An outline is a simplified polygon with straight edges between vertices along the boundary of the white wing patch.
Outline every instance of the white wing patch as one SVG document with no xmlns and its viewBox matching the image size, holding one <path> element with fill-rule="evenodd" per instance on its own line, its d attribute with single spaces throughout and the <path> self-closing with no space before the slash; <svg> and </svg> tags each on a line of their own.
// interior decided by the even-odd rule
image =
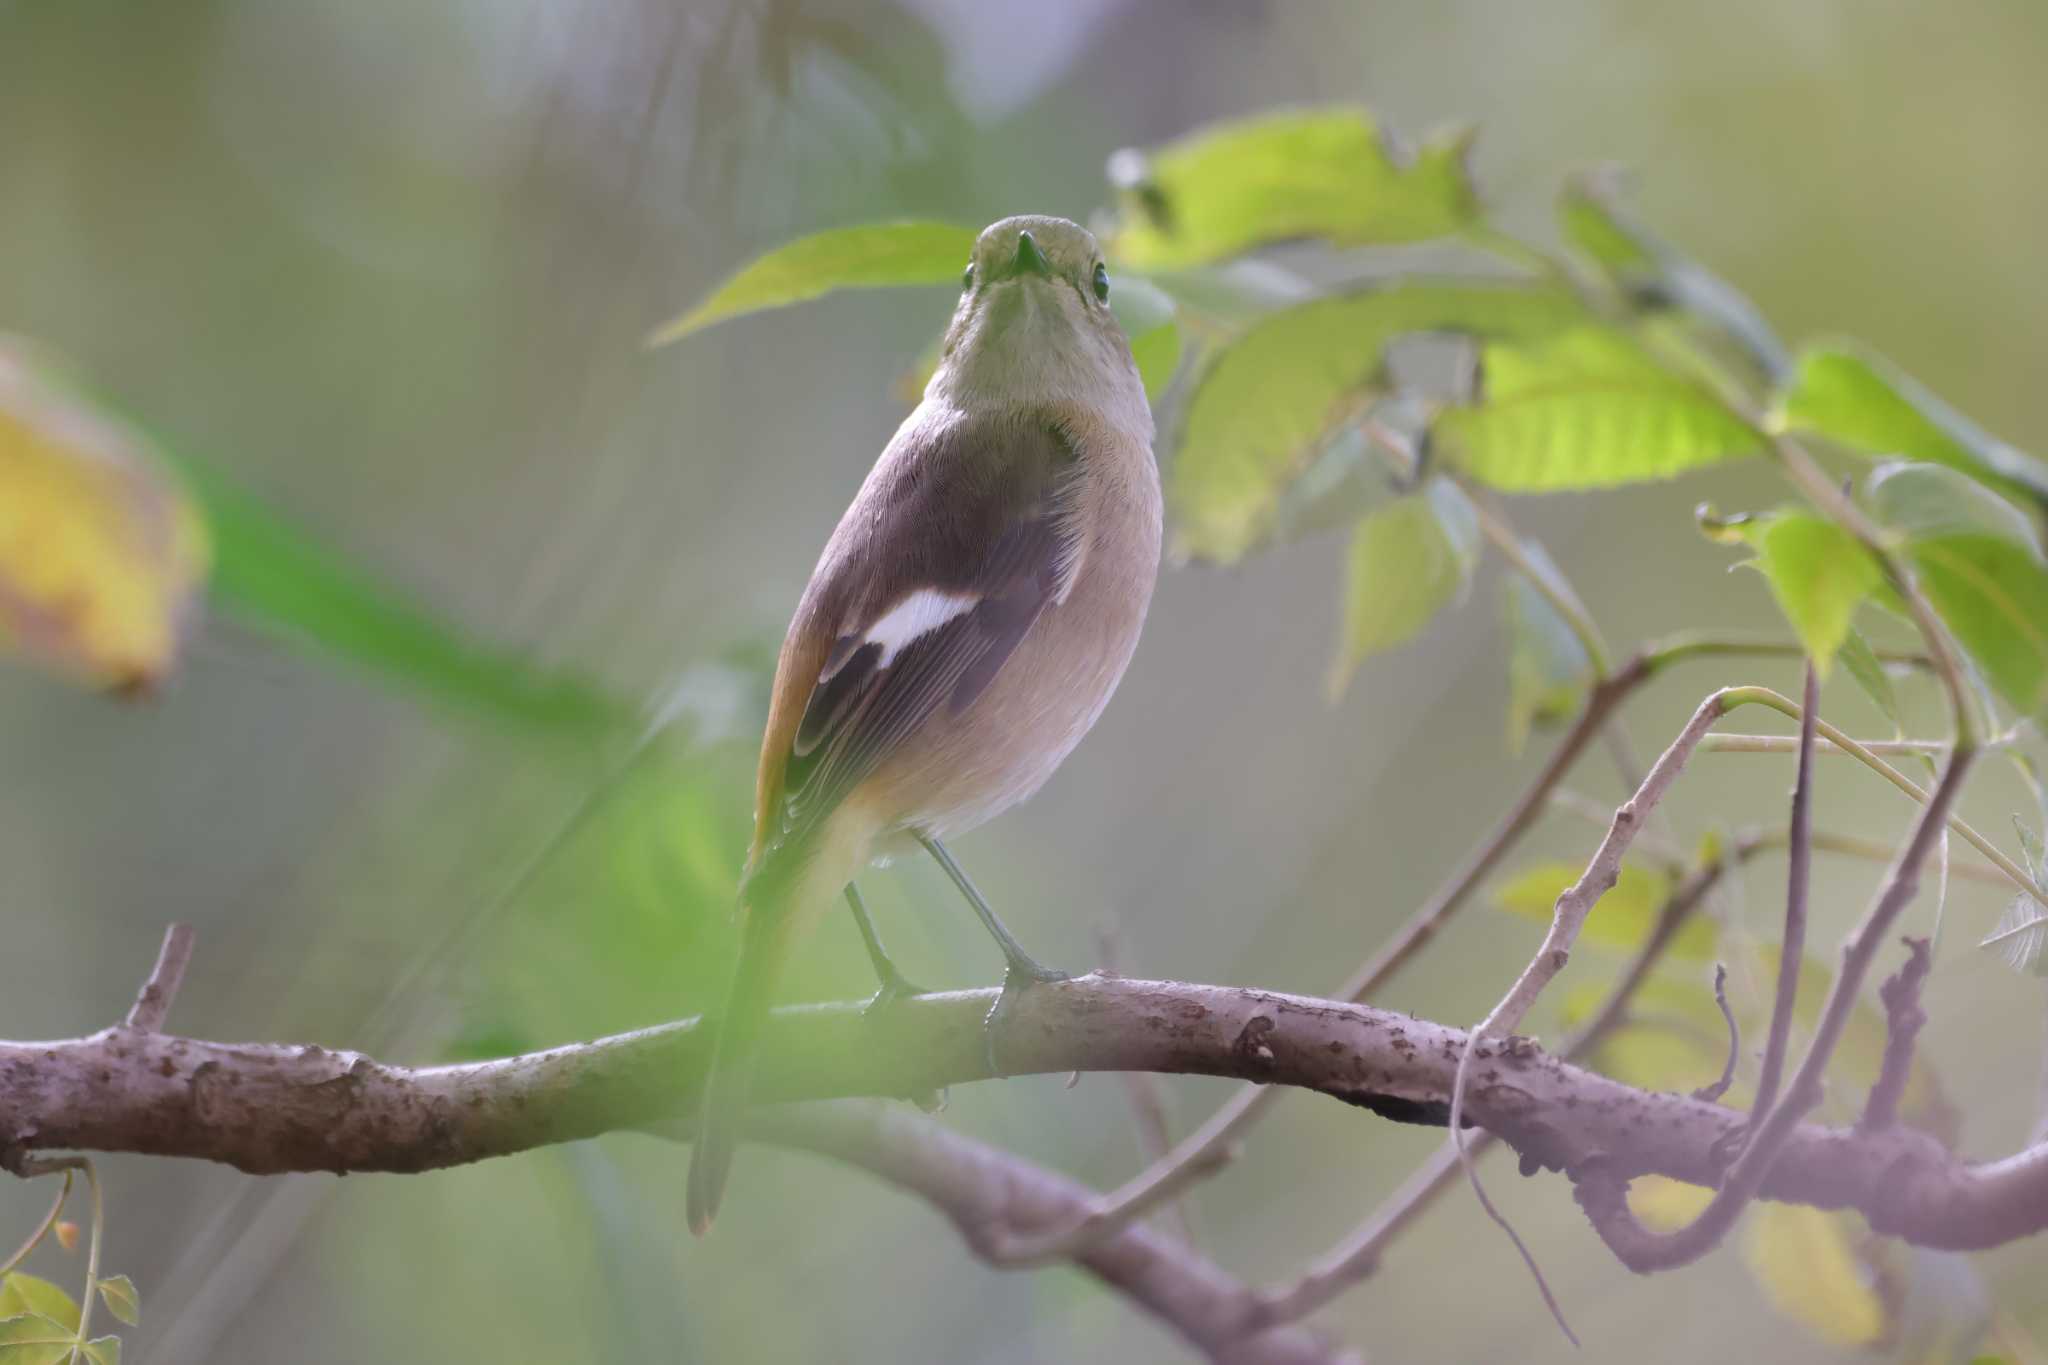
<svg viewBox="0 0 2048 1365">
<path fill-rule="evenodd" d="M 863 643 L 878 644 L 882 649 L 876 668 L 888 668 L 898 653 L 916 639 L 936 629 L 978 605 L 981 599 L 977 593 L 950 593 L 930 588 L 920 588 L 909 594 L 867 628 Z"/>
</svg>

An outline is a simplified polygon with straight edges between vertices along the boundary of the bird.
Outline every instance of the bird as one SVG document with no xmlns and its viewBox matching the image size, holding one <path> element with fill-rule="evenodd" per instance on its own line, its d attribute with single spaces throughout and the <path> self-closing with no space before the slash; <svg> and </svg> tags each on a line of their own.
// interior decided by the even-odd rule
<svg viewBox="0 0 2048 1365">
<path fill-rule="evenodd" d="M 1031 983 L 1063 978 L 1025 954 L 941 842 L 980 825 L 1035 793 L 1093 727 L 1134 655 L 1158 574 L 1163 513 L 1150 407 L 1127 337 L 1110 307 L 1110 274 L 1095 236 L 1065 218 L 1031 215 L 1003 218 L 978 234 L 933 375 L 831 534 L 793 616 L 778 658 L 757 773 L 754 836 L 738 894 L 740 951 L 712 1044 L 687 1186 L 688 1224 L 701 1237 L 719 1209 L 743 1126 L 754 1060 L 779 972 L 797 940 L 845 896 L 883 983 L 875 1004 L 913 992 L 883 951 L 853 881 L 867 865 L 924 849 L 939 861 L 1002 948 L 1008 965 L 997 1009 Z"/>
</svg>

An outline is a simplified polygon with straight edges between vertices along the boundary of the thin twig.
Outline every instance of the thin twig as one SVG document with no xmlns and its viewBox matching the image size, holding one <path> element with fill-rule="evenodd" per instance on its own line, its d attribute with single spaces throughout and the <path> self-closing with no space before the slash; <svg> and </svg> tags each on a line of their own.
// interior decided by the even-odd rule
<svg viewBox="0 0 2048 1365">
<path fill-rule="evenodd" d="M 1652 1233 L 1637 1221 L 1625 1202 L 1626 1180 L 1609 1172 L 1603 1161 L 1584 1162 L 1577 1172 L 1576 1197 L 1602 1239 L 1629 1268 L 1645 1273 L 1687 1264 L 1718 1245 L 1750 1199 L 1761 1189 L 1791 1132 L 1822 1097 L 1822 1077 L 1843 1032 L 1882 939 L 1916 893 L 1921 870 L 1974 757 L 1974 747 L 1961 741 L 1949 757 L 1934 791 L 1866 916 L 1849 938 L 1812 1042 L 1789 1086 L 1767 1114 L 1752 1116 L 1747 1141 L 1710 1203 L 1692 1223 L 1669 1234 Z"/>
<path fill-rule="evenodd" d="M 1362 1002 L 1404 966 L 1446 923 L 1541 815 L 1552 793 L 1617 706 L 1649 675 L 1639 659 L 1632 659 L 1614 675 L 1591 689 L 1578 717 L 1526 789 L 1484 839 L 1436 892 L 1341 985 L 1334 998 Z M 1260 1084 L 1240 1088 L 1165 1156 L 1098 1201 L 1087 1217 L 1068 1229 L 1011 1248 L 1026 1263 L 1066 1259 L 1091 1242 L 1136 1219 L 1222 1169 L 1235 1158 L 1238 1140 L 1282 1093 Z"/>
<path fill-rule="evenodd" d="M 124 1022 L 127 1028 L 152 1033 L 161 1031 L 181 986 L 194 949 L 195 931 L 188 923 L 172 923 L 166 928 L 157 958 Z"/>
<path fill-rule="evenodd" d="M 1898 972 L 1881 984 L 1879 995 L 1886 1012 L 1887 1038 L 1878 1078 L 1870 1090 L 1859 1126 L 1864 1131 L 1882 1130 L 1895 1122 L 1910 1077 L 1918 1034 L 1928 1020 L 1921 1002 L 1921 992 L 1931 967 L 1931 946 L 1928 938 L 1905 937 L 1902 941 L 1909 956 Z"/>
<path fill-rule="evenodd" d="M 1156 1163 L 1172 1149 L 1172 1126 L 1167 1098 L 1158 1076 L 1151 1072 L 1129 1071 L 1117 1073 L 1132 1113 L 1140 1155 L 1148 1163 Z M 1106 922 L 1096 929 L 1097 955 L 1104 973 L 1116 973 L 1120 956 L 1119 936 L 1114 923 Z M 1159 1212 L 1169 1231 L 1181 1241 L 1191 1246 L 1196 1242 L 1184 1202 L 1176 1200 L 1167 1202 Z"/>
<path fill-rule="evenodd" d="M 1452 1184 L 1459 1170 L 1460 1153 L 1457 1143 L 1447 1140 L 1357 1227 L 1293 1281 L 1269 1287 L 1258 1295 L 1263 1322 L 1294 1321 L 1315 1311 L 1375 1272 L 1387 1246 Z M 1730 865 L 1747 860 L 1757 846 L 1735 843 L 1724 860 L 1702 866 L 1674 888 L 1637 952 L 1602 1004 L 1567 1041 L 1559 1054 L 1572 1062 L 1587 1056 L 1625 1020 L 1630 1002 L 1673 941 Z M 1475 1158 L 1497 1140 L 1489 1131 L 1472 1135 L 1465 1147 Z"/>
<path fill-rule="evenodd" d="M 1727 999 L 1726 986 L 1727 971 L 1725 964 L 1716 963 L 1714 980 L 1714 997 L 1728 1031 L 1728 1048 L 1723 1070 L 1717 1080 L 1692 1092 L 1694 1098 L 1708 1102 L 1718 1102 L 1733 1084 L 1741 1048 L 1740 1029 Z"/>
<path fill-rule="evenodd" d="M 1800 744 L 1796 737 L 1758 734 L 1714 734 L 1701 745 L 1701 753 L 1797 753 Z M 1943 741 L 1908 739 L 1889 740 L 1859 740 L 1858 745 L 1865 753 L 1904 755 L 1941 755 L 1949 746 Z M 1826 739 L 1816 743 L 1816 752 L 1824 756 L 1853 756 L 1852 751 Z"/>
<path fill-rule="evenodd" d="M 1700 739 L 1723 716 L 1742 689 L 1722 689 L 1704 700 L 1675 740 L 1656 761 L 1633 796 L 1617 810 L 1607 834 L 1579 880 L 1560 894 L 1553 911 L 1553 920 L 1536 954 L 1492 1012 L 1469 1035 L 1461 1052 L 1451 1096 L 1449 1119 L 1451 1142 L 1459 1148 L 1464 1173 L 1481 1206 L 1510 1239 L 1529 1268 L 1544 1299 L 1565 1335 L 1577 1343 L 1547 1284 L 1515 1230 L 1493 1204 L 1464 1145 L 1462 1127 L 1464 1100 L 1471 1064 L 1483 1041 L 1511 1033 L 1527 1014 L 1546 985 L 1565 967 L 1584 921 L 1600 897 L 1616 883 L 1627 847 L 1681 771 Z"/>
<path fill-rule="evenodd" d="M 1001 1265 L 993 1249 L 1025 1232 L 1071 1220 L 1092 1198 L 1088 1189 L 1008 1152 L 981 1144 L 900 1108 L 854 1101 L 804 1104 L 764 1114 L 760 1121 L 770 1142 L 812 1151 L 857 1166 L 932 1203 L 952 1221 L 971 1250 L 990 1264 Z M 1167 1235 L 1135 1225 L 1076 1255 L 1077 1265 L 1172 1328 L 1212 1360 L 1255 1365 L 1332 1365 L 1361 1359 L 1299 1327 L 1254 1324 L 1250 1289 L 1226 1271 Z"/>
<path fill-rule="evenodd" d="M 1804 962 L 1808 904 L 1810 891 L 1812 777 L 1818 714 L 1817 672 L 1810 659 L 1805 670 L 1798 762 L 1791 802 L 1787 894 L 1772 1013 L 1753 1111 L 1758 1116 L 1768 1113 L 1777 1097 L 1794 1017 L 1799 975 Z"/>
</svg>

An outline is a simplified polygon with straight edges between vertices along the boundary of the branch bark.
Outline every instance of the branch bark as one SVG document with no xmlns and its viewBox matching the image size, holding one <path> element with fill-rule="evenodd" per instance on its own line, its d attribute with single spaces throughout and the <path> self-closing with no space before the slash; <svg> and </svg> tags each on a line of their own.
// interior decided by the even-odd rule
<svg viewBox="0 0 2048 1365">
<path fill-rule="evenodd" d="M 708 1033 L 693 1020 L 501 1060 L 412 1069 L 314 1045 L 220 1043 L 115 1027 L 69 1041 L 0 1043 L 0 1151 L 12 1165 L 47 1150 L 92 1150 L 211 1159 L 254 1173 L 430 1170 L 624 1129 L 642 1129 L 688 1116 L 709 1059 Z M 1137 1070 L 1222 1076 L 1309 1089 L 1411 1121 L 1443 1123 L 1465 1033 L 1373 1007 L 1243 988 L 1087 976 L 1030 990 L 1014 1001 L 1001 1053 L 1018 1073 Z M 1878 1231 L 1930 1246 L 1963 1250 L 1995 1246 L 2048 1228 L 2048 1143 L 1996 1162 L 1966 1165 L 1925 1135 L 1902 1128 L 1862 1132 L 1792 1126 L 1760 1192 L 1767 1198 L 1862 1211 Z M 1466 1113 L 1519 1151 L 1527 1169 L 1591 1170 L 1618 1181 L 1650 1172 L 1711 1185 L 1742 1113 L 1682 1096 L 1642 1092 L 1557 1060 L 1523 1038 L 1475 1048 Z M 989 1077 L 978 1026 L 997 993 L 983 990 L 919 997 L 867 1018 L 854 1003 L 783 1008 L 770 1021 L 757 1093 L 762 1101 L 909 1095 Z"/>
</svg>

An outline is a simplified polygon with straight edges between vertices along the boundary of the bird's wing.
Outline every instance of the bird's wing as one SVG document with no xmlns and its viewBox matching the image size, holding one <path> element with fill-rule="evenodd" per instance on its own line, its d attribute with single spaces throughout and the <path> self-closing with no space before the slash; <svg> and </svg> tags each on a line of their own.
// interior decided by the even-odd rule
<svg viewBox="0 0 2048 1365">
<path fill-rule="evenodd" d="M 757 873 L 778 848 L 797 848 L 851 790 L 936 713 L 958 714 L 985 689 L 1047 605 L 1064 597 L 1080 553 L 1072 520 L 1082 468 L 1070 440 L 1054 422 L 1014 416 L 981 420 L 957 416 L 893 446 L 841 523 L 806 593 L 783 651 L 762 755 L 754 864 Z"/>
</svg>

